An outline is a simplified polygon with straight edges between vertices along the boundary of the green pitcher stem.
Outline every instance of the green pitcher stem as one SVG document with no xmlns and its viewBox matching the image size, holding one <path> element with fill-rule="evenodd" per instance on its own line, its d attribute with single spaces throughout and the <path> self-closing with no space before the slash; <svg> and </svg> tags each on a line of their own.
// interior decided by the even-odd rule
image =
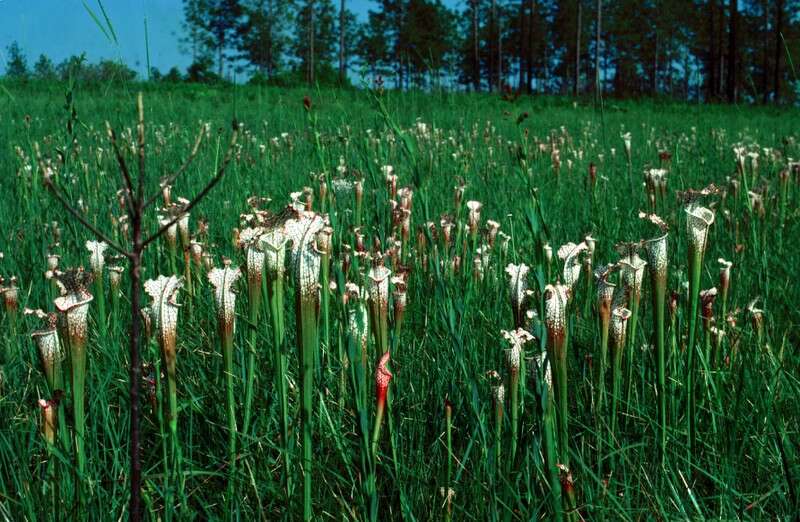
<svg viewBox="0 0 800 522">
<path fill-rule="evenodd" d="M 678 351 L 677 314 L 672 312 L 670 319 L 670 351 L 669 355 L 670 365 L 670 370 L 673 375 L 677 375 L 678 361 L 677 355 Z M 678 394 L 676 388 L 676 384 L 673 380 L 670 387 L 670 412 L 672 412 L 670 420 L 673 424 L 675 422 L 675 418 L 677 407 Z"/>
<path fill-rule="evenodd" d="M 554 352 L 555 358 L 553 372 L 556 406 L 556 416 L 558 428 L 558 453 L 561 463 L 568 466 L 569 460 L 568 439 L 569 427 L 568 412 L 569 408 L 568 401 L 568 389 L 567 352 L 569 341 L 569 324 L 565 319 L 564 331 L 564 335 L 559 345 L 554 346 Z"/>
<path fill-rule="evenodd" d="M 68 425 L 66 421 L 66 413 L 65 400 L 60 400 L 58 406 L 58 430 L 61 448 L 61 452 L 66 452 L 71 444 L 68 431 Z M 59 389 L 65 390 L 66 383 L 65 380 L 65 373 L 66 369 L 62 364 L 63 361 L 56 358 L 53 365 L 54 383 L 52 391 Z"/>
<path fill-rule="evenodd" d="M 499 402 L 496 402 L 495 407 L 495 473 L 499 473 L 500 469 L 500 461 L 502 453 L 502 438 L 503 408 L 503 404 Z"/>
<path fill-rule="evenodd" d="M 275 374 L 275 386 L 278 391 L 281 417 L 281 431 L 283 447 L 282 451 L 284 467 L 284 474 L 286 478 L 286 494 L 288 500 L 291 490 L 291 461 L 289 441 L 289 431 L 288 390 L 286 375 L 288 363 L 284 347 L 284 328 L 283 279 L 275 273 L 269 273 L 267 279 L 267 293 L 272 323 L 273 345 L 273 351 L 276 369 Z"/>
<path fill-rule="evenodd" d="M 696 364 L 695 341 L 697 322 L 702 260 L 703 252 L 695 249 L 690 249 L 689 256 L 689 285 L 690 308 L 687 353 L 687 398 L 688 446 L 687 444 L 689 466 L 691 467 L 692 456 L 695 443 L 695 425 L 696 407 L 695 402 Z"/>
<path fill-rule="evenodd" d="M 602 473 L 603 447 L 603 437 L 600 430 L 606 391 L 606 376 L 608 365 L 608 347 L 610 323 L 610 319 L 602 317 L 600 321 L 601 329 L 600 354 L 597 373 L 596 384 L 595 417 L 595 427 L 597 435 L 598 467 L 598 473 Z"/>
<path fill-rule="evenodd" d="M 167 379 L 169 407 L 169 424 L 173 464 L 172 472 L 176 479 L 175 482 L 178 486 L 181 499 L 184 497 L 184 483 L 182 471 L 182 453 L 178 430 L 178 408 L 176 378 L 175 369 L 168 369 Z"/>
<path fill-rule="evenodd" d="M 86 362 L 85 347 L 80 343 L 71 343 L 72 382 L 74 425 L 75 435 L 76 455 L 79 473 L 82 475 L 85 470 L 85 455 L 84 451 L 85 433 L 85 409 L 84 402 L 85 394 L 85 380 Z"/>
<path fill-rule="evenodd" d="M 94 281 L 95 289 L 95 296 L 94 300 L 97 305 L 97 321 L 101 337 L 105 337 L 107 329 L 106 322 L 107 318 L 106 313 L 105 297 L 103 273 L 96 273 Z"/>
<path fill-rule="evenodd" d="M 119 289 L 112 289 L 111 296 L 112 315 L 111 320 L 112 330 L 115 334 L 118 330 L 119 314 L 120 292 Z"/>
<path fill-rule="evenodd" d="M 449 492 L 451 487 L 453 454 L 452 449 L 452 416 L 450 407 L 447 407 L 446 412 L 446 430 L 447 452 L 447 472 L 445 490 L 445 500 L 447 505 L 446 507 L 445 516 L 447 521 L 451 520 L 452 518 L 451 508 L 449 504 Z"/>
<path fill-rule="evenodd" d="M 380 303 L 374 303 L 369 306 L 373 317 L 372 326 L 374 331 L 378 354 L 384 354 L 389 348 L 388 325 L 388 310 L 384 309 Z"/>
<path fill-rule="evenodd" d="M 666 402 L 666 381 L 665 377 L 666 369 L 665 326 L 666 273 L 661 276 L 654 274 L 654 286 L 652 294 L 653 304 L 653 317 L 655 328 L 655 335 L 657 366 L 657 389 L 659 409 L 661 462 L 664 466 L 666 455 L 667 421 Z"/>
<path fill-rule="evenodd" d="M 330 293 L 329 286 L 330 254 L 323 254 L 321 257 L 320 279 L 321 317 L 322 334 L 321 339 L 323 346 L 325 357 L 330 358 L 330 322 L 329 311 Z M 332 372 L 333 366 L 327 358 L 326 361 L 326 365 Z M 319 357 L 320 350 L 317 350 L 317 361 L 314 363 L 320 368 Z"/>
<path fill-rule="evenodd" d="M 512 370 L 509 381 L 511 414 L 511 444 L 510 457 L 507 463 L 507 471 L 513 469 L 513 463 L 516 457 L 517 445 L 517 441 L 519 426 L 519 370 Z"/>
<path fill-rule="evenodd" d="M 298 336 L 302 382 L 302 401 L 303 459 L 303 477 L 304 481 L 303 494 L 303 519 L 307 521 L 313 519 L 312 503 L 312 471 L 313 453 L 312 448 L 313 430 L 312 426 L 313 406 L 314 365 L 317 355 L 319 338 L 318 340 L 317 309 L 318 303 L 313 299 L 307 299 L 300 295 L 298 290 L 297 300 L 298 322 Z"/>
<path fill-rule="evenodd" d="M 258 332 L 257 327 L 259 321 L 261 300 L 261 285 L 259 284 L 254 288 L 249 288 L 249 322 L 248 355 L 246 371 L 247 372 L 246 381 L 243 425 L 242 432 L 247 436 L 252 414 L 252 406 L 256 369 L 256 354 L 257 336 Z"/>
<path fill-rule="evenodd" d="M 227 401 L 228 431 L 228 482 L 227 486 L 228 498 L 225 500 L 228 507 L 228 513 L 232 519 L 233 501 L 235 493 L 236 443 L 237 429 L 235 403 L 233 361 L 233 338 L 232 329 L 225 328 L 225 325 L 220 325 L 225 376 L 226 381 Z"/>
<path fill-rule="evenodd" d="M 558 401 L 559 410 L 557 414 L 559 431 L 559 453 L 561 461 L 564 465 L 568 465 L 569 461 L 568 434 L 569 424 L 568 420 L 567 377 L 566 349 L 564 350 L 560 357 L 556 373 L 558 376 Z"/>
<path fill-rule="evenodd" d="M 379 442 L 385 408 L 385 404 L 378 404 L 376 410 L 372 437 L 371 444 L 371 451 L 373 459 L 377 459 L 378 446 Z"/>
<path fill-rule="evenodd" d="M 596 409 L 598 412 L 602 412 L 602 408 L 605 398 L 605 379 L 608 366 L 608 351 L 609 341 L 610 319 L 601 319 L 601 326 L 600 357 L 598 370 L 597 383 L 597 398 Z"/>
<path fill-rule="evenodd" d="M 85 471 L 85 388 L 86 354 L 85 340 L 80 339 L 72 339 L 69 343 L 69 347 L 71 363 L 74 431 L 74 443 L 78 477 L 76 481 L 76 493 L 79 504 L 79 509 L 82 513 L 85 505 L 83 482 Z"/>
<path fill-rule="evenodd" d="M 627 371 L 626 411 L 628 411 L 632 402 L 632 397 L 633 373 L 636 348 L 635 349 L 636 337 L 636 333 L 638 322 L 638 314 L 640 307 L 641 295 L 633 295 L 632 297 L 630 321 L 628 321 L 629 329 L 626 339 L 628 359 L 625 364 Z"/>
<path fill-rule="evenodd" d="M 168 440 L 165 430 L 163 395 L 163 382 L 161 378 L 161 374 L 162 370 L 160 361 L 156 355 L 157 352 L 152 344 L 149 345 L 153 353 L 154 357 L 154 372 L 156 403 L 156 416 L 157 416 L 162 449 L 162 463 L 164 471 L 163 487 L 164 489 L 164 505 L 169 506 L 173 505 L 172 490 L 170 482 L 172 475 L 169 456 L 169 450 L 171 438 Z M 168 509 L 164 509 L 164 520 L 168 522 L 172 519 L 172 511 Z"/>
<path fill-rule="evenodd" d="M 169 259 L 171 274 L 180 275 L 180 274 L 177 270 L 177 262 L 176 260 L 177 256 L 176 249 L 176 245 L 170 244 L 168 247 L 169 255 Z"/>
<path fill-rule="evenodd" d="M 612 347 L 613 355 L 613 372 L 612 379 L 613 383 L 611 403 L 611 434 L 612 444 L 616 440 L 617 420 L 617 413 L 619 396 L 621 388 L 623 355 L 625 347 L 615 342 Z"/>
<path fill-rule="evenodd" d="M 563 520 L 562 494 L 559 473 L 557 454 L 555 446 L 555 424 L 554 420 L 555 414 L 554 403 L 552 395 L 552 390 L 548 389 L 543 422 L 545 458 L 548 471 L 552 516 L 552 521 L 559 521 Z"/>
</svg>

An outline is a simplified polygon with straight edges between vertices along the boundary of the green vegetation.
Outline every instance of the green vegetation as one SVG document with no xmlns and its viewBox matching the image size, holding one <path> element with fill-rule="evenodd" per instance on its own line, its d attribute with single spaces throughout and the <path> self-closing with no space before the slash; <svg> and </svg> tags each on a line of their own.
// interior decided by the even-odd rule
<svg viewBox="0 0 800 522">
<path fill-rule="evenodd" d="M 162 216 L 181 216 L 180 197 L 193 198 L 224 162 L 233 117 L 241 124 L 226 175 L 179 229 L 150 245 L 144 256 L 146 342 L 142 342 L 141 447 L 145 519 L 210 519 L 483 520 L 785 519 L 798 514 L 800 416 L 799 287 L 794 282 L 799 258 L 800 139 L 796 109 L 620 102 L 598 109 L 584 101 L 471 94 L 283 89 L 256 86 L 144 85 L 147 192 L 160 194 L 145 216 L 144 230 L 154 232 Z M 70 91 L 65 85 L 30 82 L 25 89 L 9 84 L 0 91 L 0 358 L 0 520 L 118 519 L 129 516 L 128 338 L 130 291 L 128 265 L 109 248 L 99 269 L 85 242 L 96 239 L 63 209 L 42 184 L 45 165 L 68 200 L 112 240 L 127 244 L 130 231 L 118 193 L 121 178 L 105 122 L 115 129 L 122 156 L 133 169 L 137 165 L 136 85 Z M 159 193 L 159 180 L 180 168 L 202 132 L 196 157 L 170 190 Z M 63 350 L 48 364 L 43 333 L 56 330 Z M 84 305 L 89 311 L 86 339 L 70 328 Z M 654 224 L 668 227 L 665 268 L 655 239 L 664 236 Z M 27 308 L 62 314 L 56 325 L 27 312 Z M 67 280 L 61 289 L 48 277 L 62 269 Z M 125 266 L 120 284 L 111 266 Z"/>
</svg>

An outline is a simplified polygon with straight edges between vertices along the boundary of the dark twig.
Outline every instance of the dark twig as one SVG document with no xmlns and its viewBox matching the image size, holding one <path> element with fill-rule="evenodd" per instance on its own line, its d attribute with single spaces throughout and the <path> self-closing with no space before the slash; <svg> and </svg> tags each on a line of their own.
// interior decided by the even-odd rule
<svg viewBox="0 0 800 522">
<path fill-rule="evenodd" d="M 190 165 L 196 156 L 197 154 L 205 132 L 204 128 L 201 124 L 200 130 L 196 138 L 192 149 L 189 155 L 181 166 L 174 173 L 167 177 L 163 178 L 160 184 L 162 187 L 173 183 Z M 161 192 L 157 192 L 144 202 L 143 207 L 146 208 L 152 205 L 158 198 Z"/>
<path fill-rule="evenodd" d="M 53 182 L 50 168 L 45 165 L 41 157 L 38 142 L 34 146 L 40 170 L 43 177 L 43 183 L 45 186 L 71 215 L 77 219 L 80 223 L 98 238 L 106 243 L 111 248 L 122 255 L 130 258 L 130 253 L 121 246 L 98 229 L 85 218 L 76 208 L 72 206 L 58 189 Z"/>
<path fill-rule="evenodd" d="M 138 204 L 131 220 L 134 246 L 134 250 L 129 258 L 130 268 L 131 302 L 131 321 L 129 333 L 129 388 L 128 392 L 130 412 L 130 443 L 129 447 L 130 465 L 130 485 L 129 518 L 131 522 L 141 522 L 141 476 L 139 411 L 140 407 L 139 395 L 140 375 L 141 326 L 140 319 L 142 247 L 141 243 L 142 211 Z"/>
<path fill-rule="evenodd" d="M 114 151 L 125 186 L 125 201 L 129 217 L 132 215 L 134 207 L 133 198 L 133 185 L 128 168 L 119 148 L 116 138 L 116 134 L 108 121 L 106 121 L 106 126 L 108 137 Z"/>
<path fill-rule="evenodd" d="M 180 220 L 182 215 L 188 212 L 206 196 L 222 178 L 229 163 L 232 157 L 238 135 L 238 124 L 234 122 L 233 127 L 233 131 L 229 145 L 223 160 L 215 175 L 209 182 L 183 209 L 164 224 L 154 234 L 143 240 L 142 247 L 145 247 L 165 233 L 168 229 L 174 225 Z"/>
<path fill-rule="evenodd" d="M 142 241 L 142 224 L 143 212 L 142 201 L 143 197 L 145 152 L 144 129 L 144 113 L 142 92 L 139 92 L 137 98 L 138 122 L 138 146 L 139 168 L 136 193 L 133 197 L 134 209 L 131 218 L 133 251 L 130 257 L 131 311 L 131 320 L 129 340 L 129 356 L 130 362 L 129 373 L 130 443 L 129 447 L 130 463 L 130 486 L 129 517 L 131 522 L 140 522 L 142 513 L 141 506 L 141 474 L 139 410 L 140 408 L 139 391 L 141 372 L 140 362 L 141 340 L 140 306 L 141 294 L 141 267 L 144 248 Z"/>
<path fill-rule="evenodd" d="M 138 123 L 137 127 L 138 131 L 138 184 L 136 198 L 137 207 L 139 211 L 143 211 L 142 203 L 144 196 L 145 160 L 145 130 L 144 119 L 143 96 L 140 91 L 137 97 Z"/>
</svg>

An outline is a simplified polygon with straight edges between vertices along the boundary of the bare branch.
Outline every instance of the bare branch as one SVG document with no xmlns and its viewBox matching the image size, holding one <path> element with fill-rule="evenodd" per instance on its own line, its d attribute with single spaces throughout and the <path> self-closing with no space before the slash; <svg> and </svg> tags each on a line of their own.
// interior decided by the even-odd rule
<svg viewBox="0 0 800 522">
<path fill-rule="evenodd" d="M 238 127 L 238 123 L 234 121 L 233 126 L 233 131 L 230 142 L 222 162 L 215 175 L 203 189 L 184 207 L 180 213 L 175 216 L 162 226 L 153 234 L 143 241 L 141 247 L 143 249 L 149 244 L 165 233 L 168 229 L 179 221 L 182 215 L 188 212 L 206 196 L 222 178 L 229 163 L 232 157 L 239 131 Z"/>
<path fill-rule="evenodd" d="M 142 209 L 141 204 L 144 198 L 145 156 L 145 130 L 144 119 L 143 96 L 141 90 L 137 96 L 138 122 L 138 153 L 139 166 L 138 184 L 136 198 L 138 210 L 140 213 Z"/>
<path fill-rule="evenodd" d="M 181 166 L 174 173 L 169 176 L 164 178 L 160 183 L 161 186 L 170 185 L 188 168 L 196 156 L 197 154 L 205 132 L 203 125 L 202 124 L 200 130 L 196 138 L 192 149 L 189 155 Z M 157 200 L 161 192 L 157 192 L 144 202 L 143 208 L 146 208 L 150 206 Z"/>
<path fill-rule="evenodd" d="M 131 254 L 88 221 L 81 213 L 68 202 L 52 181 L 50 170 L 44 163 L 41 157 L 38 142 L 34 146 L 40 170 L 42 173 L 44 185 L 71 215 L 77 219 L 83 226 L 91 232 L 99 239 L 107 243 L 109 247 L 126 257 L 130 257 Z"/>
<path fill-rule="evenodd" d="M 133 197 L 133 189 L 132 182 L 128 168 L 123 156 L 122 155 L 117 142 L 115 133 L 107 120 L 106 122 L 106 127 L 108 136 L 116 157 L 120 172 L 123 178 L 125 186 L 126 197 L 125 198 L 127 208 L 129 215 L 132 215 L 134 206 Z"/>
</svg>

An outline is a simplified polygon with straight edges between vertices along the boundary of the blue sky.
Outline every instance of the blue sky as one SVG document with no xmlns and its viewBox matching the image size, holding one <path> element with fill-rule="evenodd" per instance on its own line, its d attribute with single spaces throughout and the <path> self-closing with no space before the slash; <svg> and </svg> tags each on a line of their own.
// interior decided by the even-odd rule
<svg viewBox="0 0 800 522">
<path fill-rule="evenodd" d="M 149 37 L 151 64 L 164 72 L 175 64 L 184 70 L 189 64 L 190 58 L 181 52 L 179 41 L 181 36 L 182 0 L 104 0 L 103 4 L 115 30 L 119 46 L 110 41 L 97 26 L 85 8 L 83 0 L 0 0 L 0 69 L 4 69 L 7 55 L 6 48 L 12 41 L 17 41 L 27 56 L 29 66 L 33 65 L 40 54 L 44 53 L 57 63 L 74 54 L 85 52 L 89 61 L 94 62 L 102 58 L 120 59 L 143 76 L 146 68 L 145 36 L 144 23 L 146 17 Z M 367 11 L 376 7 L 372 0 L 347 0 L 348 8 L 356 13 L 361 20 L 365 19 Z M 85 4 L 102 18 L 97 0 L 85 0 Z M 457 4 L 457 0 L 448 0 L 443 3 L 451 6 Z"/>
</svg>

